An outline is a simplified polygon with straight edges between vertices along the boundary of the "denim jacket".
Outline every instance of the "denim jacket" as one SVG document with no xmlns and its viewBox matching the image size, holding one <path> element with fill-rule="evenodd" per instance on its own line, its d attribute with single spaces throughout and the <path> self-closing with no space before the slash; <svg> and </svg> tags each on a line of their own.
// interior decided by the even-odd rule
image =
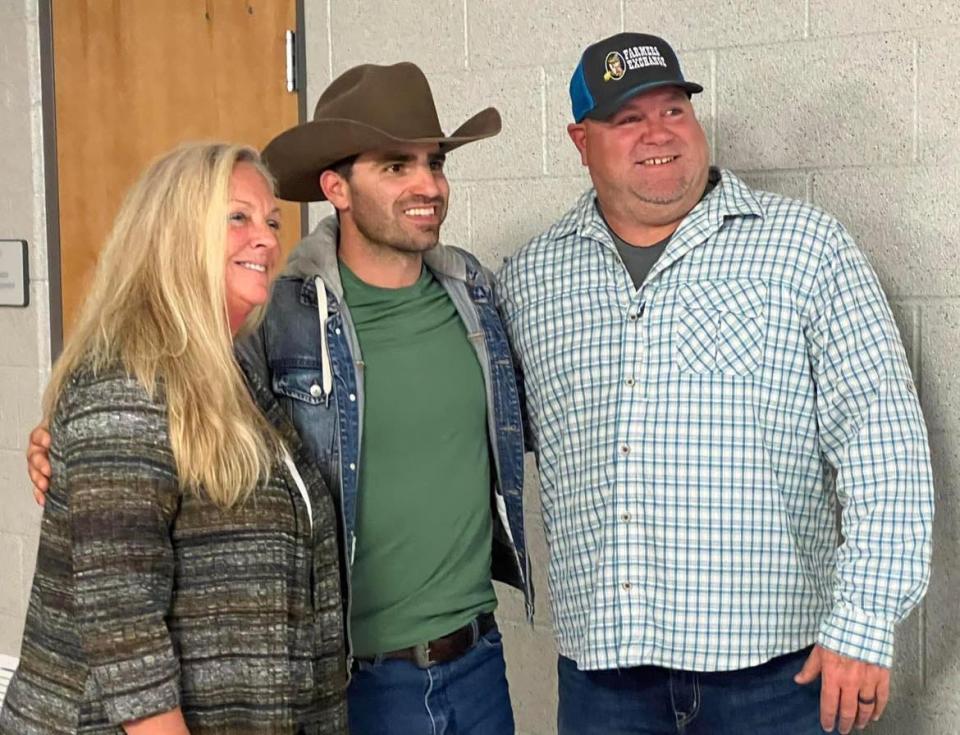
<svg viewBox="0 0 960 735">
<path fill-rule="evenodd" d="M 358 476 L 363 425 L 363 359 L 341 284 L 337 259 L 338 222 L 334 216 L 324 219 L 290 256 L 286 270 L 277 281 L 261 327 L 238 346 L 238 355 L 245 368 L 261 375 L 287 411 L 330 488 L 339 489 L 334 498 L 340 513 L 348 577 L 353 560 L 358 502 Z M 494 465 L 495 484 L 492 490 L 493 527 L 492 577 L 524 591 L 527 616 L 533 615 L 533 594 L 524 535 L 522 500 L 524 449 L 520 402 L 508 341 L 496 308 L 491 277 L 473 256 L 457 248 L 439 246 L 424 254 L 424 262 L 447 291 L 463 321 L 482 368 L 486 388 L 489 444 Z"/>
</svg>

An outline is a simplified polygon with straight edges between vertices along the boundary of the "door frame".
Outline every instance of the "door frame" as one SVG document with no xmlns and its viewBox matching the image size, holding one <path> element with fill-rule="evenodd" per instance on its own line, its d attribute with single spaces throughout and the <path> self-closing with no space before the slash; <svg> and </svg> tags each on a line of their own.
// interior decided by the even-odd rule
<svg viewBox="0 0 960 735">
<path fill-rule="evenodd" d="M 40 0 L 38 11 L 40 62 L 43 168 L 45 199 L 46 241 L 50 351 L 51 361 L 55 361 L 63 350 L 63 326 L 60 217 L 59 200 L 59 172 L 57 151 L 53 21 L 53 3 L 68 0 Z M 298 101 L 298 119 L 301 124 L 307 120 L 304 0 L 295 0 L 296 23 L 295 78 Z M 300 203 L 300 215 L 301 233 L 307 234 L 309 224 L 307 204 Z"/>
</svg>

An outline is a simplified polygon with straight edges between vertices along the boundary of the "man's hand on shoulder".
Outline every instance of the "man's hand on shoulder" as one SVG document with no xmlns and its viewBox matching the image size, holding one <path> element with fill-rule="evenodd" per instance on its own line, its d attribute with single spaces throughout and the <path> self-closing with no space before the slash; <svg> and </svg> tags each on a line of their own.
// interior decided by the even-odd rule
<svg viewBox="0 0 960 735">
<path fill-rule="evenodd" d="M 825 731 L 832 732 L 835 726 L 844 735 L 851 732 L 853 727 L 862 730 L 872 721 L 878 720 L 886 707 L 890 691 L 890 670 L 884 667 L 867 663 L 835 653 L 816 644 L 795 681 L 802 685 L 813 683 L 819 675 L 822 680 L 820 707 L 821 724 Z"/>
<path fill-rule="evenodd" d="M 26 454 L 28 473 L 33 486 L 33 491 L 36 502 L 43 507 L 45 501 L 45 494 L 49 488 L 49 483 L 52 471 L 49 459 L 49 451 L 51 439 L 46 423 L 42 423 L 34 428 L 29 437 L 29 442 Z"/>
</svg>

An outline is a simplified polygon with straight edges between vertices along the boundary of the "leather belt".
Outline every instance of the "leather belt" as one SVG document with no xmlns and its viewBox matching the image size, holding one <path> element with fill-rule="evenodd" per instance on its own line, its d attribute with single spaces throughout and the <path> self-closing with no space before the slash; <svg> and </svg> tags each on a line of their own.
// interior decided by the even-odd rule
<svg viewBox="0 0 960 735">
<path fill-rule="evenodd" d="M 439 663 L 446 663 L 458 659 L 475 645 L 479 638 L 495 628 L 496 622 L 493 613 L 481 613 L 471 622 L 447 635 L 431 641 L 392 651 L 383 653 L 373 657 L 362 657 L 358 659 L 368 662 L 389 659 L 399 659 L 411 661 L 421 668 L 428 668 Z"/>
</svg>

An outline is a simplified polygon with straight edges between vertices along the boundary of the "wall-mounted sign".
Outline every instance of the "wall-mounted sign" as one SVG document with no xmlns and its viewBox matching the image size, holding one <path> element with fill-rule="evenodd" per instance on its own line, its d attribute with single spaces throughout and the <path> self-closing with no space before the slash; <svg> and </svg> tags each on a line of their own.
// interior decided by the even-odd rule
<svg viewBox="0 0 960 735">
<path fill-rule="evenodd" d="M 28 267 L 27 244 L 24 240 L 0 240 L 0 307 L 7 306 L 24 307 L 28 305 L 29 296 L 28 285 Z"/>
</svg>

